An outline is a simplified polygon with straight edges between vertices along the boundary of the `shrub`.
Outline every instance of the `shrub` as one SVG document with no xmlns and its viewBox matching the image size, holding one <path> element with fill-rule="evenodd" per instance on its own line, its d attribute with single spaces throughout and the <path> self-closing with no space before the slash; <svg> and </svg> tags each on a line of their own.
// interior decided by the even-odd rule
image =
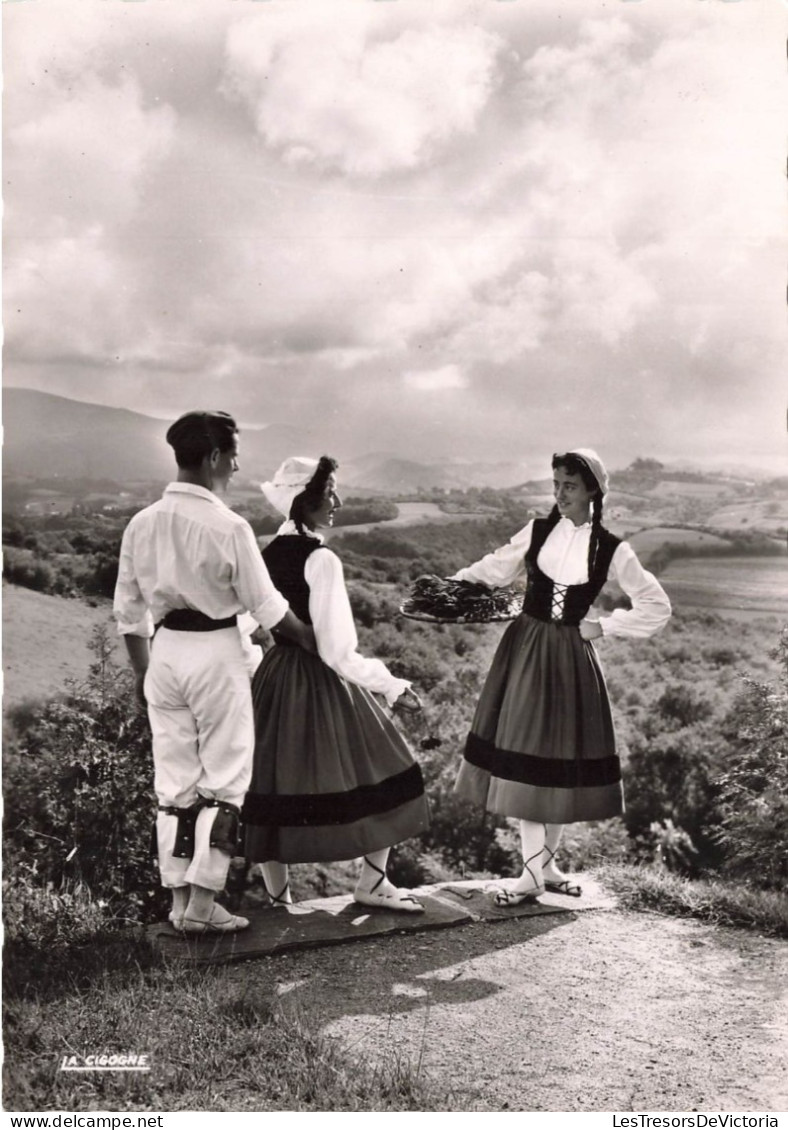
<svg viewBox="0 0 788 1130">
<path fill-rule="evenodd" d="M 86 594 L 104 596 L 109 598 L 113 597 L 118 575 L 119 557 L 119 547 L 115 554 L 105 552 L 95 555 L 93 568 L 83 587 Z"/>
<path fill-rule="evenodd" d="M 504 823 L 504 818 L 493 815 L 457 797 L 441 783 L 434 783 L 428 789 L 431 812 L 430 829 L 423 835 L 422 840 L 428 855 L 441 861 L 450 874 L 462 876 L 488 872 L 499 874 L 509 868 L 509 854 L 499 841 L 497 831 Z"/>
<path fill-rule="evenodd" d="M 660 723 L 667 728 L 686 727 L 705 720 L 710 717 L 713 712 L 713 708 L 710 703 L 694 693 L 692 689 L 681 684 L 667 685 L 655 704 L 660 716 Z"/>
<path fill-rule="evenodd" d="M 570 825 L 565 828 L 558 854 L 560 866 L 569 872 L 586 870 L 605 863 L 621 863 L 633 857 L 633 845 L 623 821 L 619 816 L 609 820 L 579 823 Z"/>
<path fill-rule="evenodd" d="M 778 685 L 763 684 L 745 678 L 745 688 L 728 716 L 725 729 L 731 748 L 727 769 L 718 777 L 720 825 L 716 837 L 725 852 L 724 870 L 733 875 L 747 875 L 750 881 L 765 888 L 784 888 L 788 881 L 788 630 L 784 628 L 778 647 L 773 653 L 783 667 Z"/>
<path fill-rule="evenodd" d="M 353 583 L 348 586 L 349 598 L 354 618 L 357 625 L 369 628 L 373 627 L 380 621 L 388 622 L 394 620 L 400 603 L 399 599 L 388 592 L 381 592 L 366 585 L 358 583 Z"/>
<path fill-rule="evenodd" d="M 427 884 L 451 881 L 456 878 L 455 870 L 447 866 L 439 853 L 423 850 L 418 840 L 411 840 L 397 846 L 391 855 L 387 868 L 387 872 L 393 883 L 398 886 L 413 887 Z"/>
<path fill-rule="evenodd" d="M 627 807 L 624 818 L 631 837 L 645 843 L 647 854 L 652 857 L 656 847 L 652 827 L 668 821 L 688 834 L 700 852 L 698 862 L 706 865 L 714 863 L 719 854 L 709 834 L 715 822 L 714 807 L 716 796 L 712 750 L 720 745 L 718 734 L 712 734 L 698 727 L 687 727 L 652 735 L 640 733 L 633 738 L 627 763 L 622 767 Z"/>
<path fill-rule="evenodd" d="M 32 876 L 51 900 L 52 892 L 77 889 L 69 884 L 83 884 L 115 914 L 138 920 L 161 909 L 162 899 L 149 848 L 154 811 L 149 733 L 145 716 L 136 708 L 130 673 L 111 661 L 107 629 L 101 624 L 94 631 L 91 647 L 95 656 L 87 683 L 71 686 L 62 700 L 47 703 L 35 719 L 27 718 L 5 769 L 6 806 L 5 811 L 6 862 L 12 876 Z"/>
<path fill-rule="evenodd" d="M 3 574 L 8 581 L 41 592 L 51 592 L 55 578 L 55 572 L 49 563 L 41 559 L 32 550 L 12 547 L 7 549 L 4 554 Z"/>
<path fill-rule="evenodd" d="M 682 829 L 675 826 L 670 818 L 662 822 L 653 822 L 650 829 L 654 845 L 655 859 L 659 865 L 669 871 L 690 876 L 696 873 L 698 853 L 689 835 Z"/>
<path fill-rule="evenodd" d="M 33 867 L 21 865 L 3 880 L 3 919 L 6 947 L 13 947 L 15 951 L 39 952 L 44 953 L 91 941 L 107 927 L 108 919 L 105 905 L 94 900 L 90 892 L 84 884 L 65 881 L 58 888 L 50 881 L 41 885 Z"/>
</svg>

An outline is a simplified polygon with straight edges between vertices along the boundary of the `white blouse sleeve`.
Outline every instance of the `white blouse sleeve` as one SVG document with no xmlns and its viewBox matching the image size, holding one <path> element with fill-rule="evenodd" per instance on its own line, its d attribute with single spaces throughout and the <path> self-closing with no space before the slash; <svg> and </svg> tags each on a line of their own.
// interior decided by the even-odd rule
<svg viewBox="0 0 788 1130">
<path fill-rule="evenodd" d="M 525 555 L 530 547 L 533 525 L 531 520 L 526 526 L 511 538 L 509 542 L 488 554 L 475 563 L 458 571 L 450 579 L 483 583 L 493 588 L 508 586 L 525 572 Z"/>
<path fill-rule="evenodd" d="M 309 610 L 320 658 L 341 677 L 372 692 L 383 694 L 391 707 L 401 693 L 411 685 L 408 681 L 394 677 L 382 661 L 362 656 L 357 650 L 358 640 L 340 560 L 331 550 L 324 547 L 313 552 L 307 560 L 304 575 L 310 589 Z"/>
<path fill-rule="evenodd" d="M 664 590 L 652 573 L 644 569 L 628 542 L 621 542 L 613 555 L 610 574 L 633 603 L 631 610 L 616 609 L 608 616 L 600 618 L 599 623 L 605 636 L 617 636 L 635 638 L 645 638 L 657 632 L 667 624 L 672 612 L 670 602 Z"/>
</svg>

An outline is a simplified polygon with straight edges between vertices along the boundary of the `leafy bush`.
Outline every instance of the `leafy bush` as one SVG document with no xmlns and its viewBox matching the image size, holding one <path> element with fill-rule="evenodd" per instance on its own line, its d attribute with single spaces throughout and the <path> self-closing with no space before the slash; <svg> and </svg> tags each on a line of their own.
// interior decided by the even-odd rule
<svg viewBox="0 0 788 1130">
<path fill-rule="evenodd" d="M 782 666 L 780 683 L 772 685 L 745 679 L 745 689 L 730 712 L 726 724 L 726 735 L 731 747 L 727 769 L 718 779 L 720 825 L 716 838 L 725 851 L 724 869 L 731 875 L 746 875 L 750 881 L 765 888 L 785 888 L 788 883 L 788 629 L 783 629 L 778 647 L 773 653 Z"/>
<path fill-rule="evenodd" d="M 567 826 L 564 832 L 558 854 L 561 867 L 568 872 L 587 870 L 605 863 L 622 863 L 633 857 L 633 845 L 624 822 L 619 816 L 609 820 L 579 823 Z"/>
<path fill-rule="evenodd" d="M 387 622 L 395 620 L 400 602 L 400 597 L 387 591 L 381 593 L 380 589 L 356 582 L 348 586 L 349 597 L 354 619 L 357 625 L 370 628 L 375 626 L 380 621 Z"/>
<path fill-rule="evenodd" d="M 5 932 L 5 946 L 28 952 L 43 952 L 63 949 L 92 940 L 108 926 L 107 906 L 94 900 L 90 892 L 84 884 L 65 881 L 57 888 L 51 881 L 41 884 L 33 868 L 22 865 L 15 868 L 3 881 L 3 921 Z"/>
<path fill-rule="evenodd" d="M 136 708 L 130 672 L 112 662 L 106 627 L 96 627 L 91 644 L 95 657 L 87 683 L 72 686 L 64 699 L 47 703 L 36 717 L 29 718 L 8 757 L 5 769 L 5 809 L 6 873 L 20 881 L 20 876 L 33 877 L 44 892 L 42 907 L 53 891 L 77 889 L 68 884 L 83 884 L 116 915 L 137 919 L 162 910 L 162 898 L 150 851 L 154 804 L 148 719 Z"/>
<path fill-rule="evenodd" d="M 431 821 L 429 830 L 422 836 L 421 841 L 434 873 L 438 863 L 448 875 L 467 877 L 488 872 L 500 874 L 509 867 L 509 855 L 497 838 L 497 829 L 504 825 L 504 818 L 493 814 L 454 795 L 452 788 L 455 772 L 451 771 L 451 784 L 444 778 L 428 783 L 427 793 L 430 801 Z"/>
<path fill-rule="evenodd" d="M 657 700 L 656 706 L 660 716 L 660 722 L 663 727 L 673 729 L 690 726 L 697 722 L 706 721 L 714 711 L 712 705 L 694 692 L 690 687 L 674 684 L 668 685 Z"/>
<path fill-rule="evenodd" d="M 456 878 L 456 872 L 448 867 L 440 854 L 423 850 L 423 845 L 417 840 L 410 840 L 396 847 L 390 857 L 387 867 L 387 873 L 395 885 L 408 888 L 434 883 L 450 881 Z"/>
<path fill-rule="evenodd" d="M 109 597 L 113 596 L 118 567 L 118 548 L 104 549 L 100 552 L 76 552 L 68 544 L 53 550 L 37 546 L 33 549 L 25 548 L 5 547 L 3 574 L 8 581 L 36 591 L 59 595 L 71 595 L 78 592 Z"/>
<path fill-rule="evenodd" d="M 629 758 L 623 769 L 624 784 L 627 807 L 624 818 L 631 837 L 641 843 L 643 852 L 650 859 L 656 854 L 658 845 L 654 825 L 663 826 L 666 821 L 687 834 L 701 853 L 696 862 L 705 865 L 713 865 L 719 856 L 710 834 L 715 822 L 714 748 L 720 749 L 719 735 L 697 727 L 682 727 L 664 732 L 637 735 L 631 746 Z"/>
<path fill-rule="evenodd" d="M 690 876 L 696 873 L 698 852 L 686 831 L 675 826 L 669 817 L 663 823 L 655 822 L 651 825 L 650 832 L 653 838 L 656 862 L 662 867 L 669 871 Z"/>
<path fill-rule="evenodd" d="M 4 553 L 3 575 L 9 581 L 40 592 L 49 592 L 53 589 L 55 573 L 51 565 L 37 556 L 35 552 L 29 549 L 12 547 L 6 549 Z"/>
</svg>

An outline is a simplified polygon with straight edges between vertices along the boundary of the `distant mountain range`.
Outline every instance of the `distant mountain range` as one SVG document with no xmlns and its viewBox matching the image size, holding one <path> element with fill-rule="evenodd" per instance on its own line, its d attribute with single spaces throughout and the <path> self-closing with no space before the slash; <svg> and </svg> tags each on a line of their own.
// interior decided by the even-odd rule
<svg viewBox="0 0 788 1130">
<path fill-rule="evenodd" d="M 133 411 L 83 402 L 39 391 L 9 387 L 3 390 L 4 478 L 113 480 L 118 482 L 169 481 L 173 472 L 172 452 L 164 440 L 168 422 Z M 405 493 L 425 488 L 507 487 L 526 480 L 530 472 L 526 463 L 503 463 L 443 462 L 433 465 L 405 460 L 388 451 L 341 459 L 342 485 L 359 491 Z M 285 457 L 296 454 L 321 454 L 308 430 L 278 425 L 261 428 L 241 428 L 241 472 L 244 478 L 260 480 L 270 477 Z"/>
<path fill-rule="evenodd" d="M 111 480 L 118 483 L 170 481 L 174 466 L 172 453 L 164 438 L 169 422 L 134 411 L 83 402 L 43 392 L 20 388 L 7 388 L 3 390 L 4 479 Z M 341 486 L 358 494 L 407 494 L 423 489 L 509 488 L 524 484 L 544 475 L 544 467 L 525 462 L 469 462 L 447 460 L 432 464 L 408 460 L 392 452 L 355 453 L 344 451 L 329 451 L 340 459 Z M 241 477 L 256 483 L 270 477 L 285 457 L 296 454 L 321 455 L 323 445 L 308 429 L 278 424 L 264 427 L 241 427 Z M 666 464 L 665 471 L 691 471 L 713 476 L 726 472 L 736 479 L 756 480 L 773 476 L 750 467 L 703 466 L 685 461 Z"/>
<path fill-rule="evenodd" d="M 343 461 L 341 468 L 341 478 L 346 487 L 382 492 L 410 493 L 422 488 L 466 489 L 472 486 L 500 488 L 509 487 L 523 481 L 528 475 L 528 465 L 524 463 L 504 463 L 496 464 L 446 461 L 436 464 L 424 464 L 407 460 L 385 453 L 377 453 Z"/>
<path fill-rule="evenodd" d="M 170 450 L 163 441 L 164 426 L 162 422 L 136 412 L 77 401 L 37 391 L 8 387 L 3 391 L 4 475 L 8 478 L 27 476 L 37 478 L 136 479 L 156 480 L 170 478 L 172 461 Z"/>
</svg>

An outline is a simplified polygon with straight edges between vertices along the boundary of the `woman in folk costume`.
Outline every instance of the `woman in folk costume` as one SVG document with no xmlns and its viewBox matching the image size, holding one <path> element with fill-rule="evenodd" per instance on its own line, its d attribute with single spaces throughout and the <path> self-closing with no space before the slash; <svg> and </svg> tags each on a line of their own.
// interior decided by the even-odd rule
<svg viewBox="0 0 788 1130">
<path fill-rule="evenodd" d="M 521 615 L 507 629 L 498 648 L 477 707 L 455 787 L 457 793 L 495 813 L 519 819 L 524 868 L 512 888 L 496 892 L 495 903 L 508 907 L 536 897 L 548 890 L 578 897 L 582 890 L 559 871 L 555 859 L 565 823 L 612 818 L 624 811 L 621 772 L 606 686 L 592 641 L 603 636 L 648 637 L 666 625 L 671 613 L 669 598 L 652 574 L 644 570 L 631 547 L 602 527 L 603 497 L 608 491 L 608 475 L 598 455 L 589 448 L 578 448 L 552 458 L 555 505 L 547 518 L 533 519 L 504 546 L 454 575 L 456 579 L 506 587 L 525 573 L 528 582 Z M 631 610 L 617 609 L 601 619 L 589 617 L 590 608 L 609 577 L 617 582 L 632 602 Z"/>
<path fill-rule="evenodd" d="M 253 777 L 243 810 L 246 859 L 262 862 L 267 887 L 274 903 L 290 903 L 287 863 L 364 859 L 353 898 L 364 905 L 414 913 L 424 909 L 412 893 L 396 888 L 386 876 L 386 865 L 392 845 L 426 830 L 429 820 L 421 772 L 401 735 L 373 695 L 381 694 L 389 705 L 415 712 L 422 705 L 407 681 L 394 677 L 380 660 L 361 656 L 340 560 L 324 543 L 318 529 L 330 527 L 341 502 L 336 489 L 336 461 L 325 456 L 320 459 L 288 458 L 262 489 L 267 498 L 287 519 L 262 555 L 275 585 L 314 629 L 318 655 L 308 655 L 279 634 L 255 674 L 252 688 L 256 731 Z"/>
</svg>

